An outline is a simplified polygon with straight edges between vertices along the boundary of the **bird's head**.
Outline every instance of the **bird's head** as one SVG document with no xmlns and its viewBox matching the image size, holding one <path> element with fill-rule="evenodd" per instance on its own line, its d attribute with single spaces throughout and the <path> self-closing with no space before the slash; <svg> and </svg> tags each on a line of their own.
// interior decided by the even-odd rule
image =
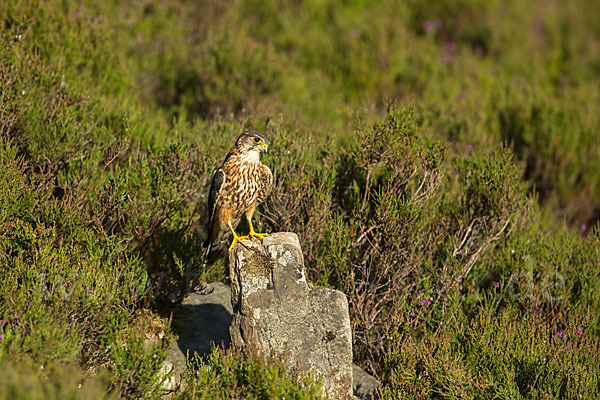
<svg viewBox="0 0 600 400">
<path fill-rule="evenodd" d="M 259 157 L 261 151 L 267 153 L 269 148 L 270 142 L 266 135 L 261 132 L 254 130 L 246 130 L 238 137 L 236 144 L 237 147 L 243 155 L 246 155 L 255 160 L 258 161 Z"/>
</svg>

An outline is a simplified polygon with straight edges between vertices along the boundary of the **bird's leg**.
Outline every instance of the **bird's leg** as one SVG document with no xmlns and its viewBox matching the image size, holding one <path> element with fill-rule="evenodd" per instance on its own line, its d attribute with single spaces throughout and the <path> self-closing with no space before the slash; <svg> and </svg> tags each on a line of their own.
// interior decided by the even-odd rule
<svg viewBox="0 0 600 400">
<path fill-rule="evenodd" d="M 249 234 L 246 236 L 241 237 L 241 239 L 246 239 L 251 237 L 252 236 L 259 238 L 261 241 L 264 236 L 268 236 L 268 234 L 266 233 L 259 233 L 255 232 L 252 224 L 251 219 L 253 215 L 256 208 L 256 203 L 255 203 L 247 210 L 246 215 L 246 216 L 249 226 L 249 230 L 250 228 Z"/>
<path fill-rule="evenodd" d="M 256 233 L 254 230 L 251 220 L 251 216 L 247 216 L 247 218 L 250 230 L 249 232 L 249 236 L 253 236 L 258 237 L 261 241 L 264 236 L 268 236 L 268 234 L 266 233 Z"/>
<path fill-rule="evenodd" d="M 242 244 L 243 246 L 247 248 L 247 245 L 241 240 L 248 237 L 241 237 L 237 235 L 234 229 L 231 224 L 231 222 L 228 222 L 228 225 L 233 234 L 233 240 L 229 248 L 229 250 L 230 252 L 233 248 L 236 242 L 238 242 Z"/>
</svg>

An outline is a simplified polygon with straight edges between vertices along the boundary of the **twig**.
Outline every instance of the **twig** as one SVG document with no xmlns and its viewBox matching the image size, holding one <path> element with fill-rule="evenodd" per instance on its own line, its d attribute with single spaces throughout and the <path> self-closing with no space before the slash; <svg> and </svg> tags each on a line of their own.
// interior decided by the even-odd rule
<svg viewBox="0 0 600 400">
<path fill-rule="evenodd" d="M 476 219 L 473 219 L 469 225 L 461 242 L 458 247 L 456 247 L 452 254 L 453 257 L 457 257 L 456 256 L 465 243 L 468 237 L 468 236 L 472 230 L 473 226 L 476 221 Z"/>
<path fill-rule="evenodd" d="M 374 225 L 369 228 L 360 235 L 358 239 L 351 244 L 351 247 L 354 248 L 361 244 L 361 243 L 365 237 L 367 235 L 375 229 L 380 227 L 380 225 Z"/>
<path fill-rule="evenodd" d="M 362 205 L 360 210 L 361 214 L 363 212 L 366 205 L 367 195 L 368 197 L 369 189 L 370 177 L 372 170 L 370 167 L 367 172 L 367 174 L 365 182 L 365 193 L 364 193 Z"/>
</svg>

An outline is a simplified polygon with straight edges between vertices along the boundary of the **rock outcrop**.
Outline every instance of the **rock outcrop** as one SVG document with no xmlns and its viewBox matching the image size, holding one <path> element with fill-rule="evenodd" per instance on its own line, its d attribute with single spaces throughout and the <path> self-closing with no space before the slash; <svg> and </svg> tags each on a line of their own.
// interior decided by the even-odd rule
<svg viewBox="0 0 600 400">
<path fill-rule="evenodd" d="M 354 395 L 360 400 L 369 400 L 373 399 L 377 389 L 381 386 L 381 383 L 375 378 L 356 365 L 353 365 L 353 373 Z"/>
<path fill-rule="evenodd" d="M 229 348 L 229 327 L 232 319 L 231 292 L 228 286 L 219 282 L 207 284 L 206 290 L 202 293 L 192 293 L 185 297 L 182 303 L 173 310 L 172 328 L 179 336 L 177 345 L 184 355 L 198 353 L 201 357 L 211 352 L 211 346 Z"/>
<path fill-rule="evenodd" d="M 232 318 L 231 291 L 228 286 L 220 282 L 215 282 L 206 285 L 206 290 L 201 293 L 196 292 L 188 294 L 181 303 L 171 310 L 172 322 L 171 327 L 178 336 L 178 340 L 167 349 L 167 357 L 163 362 L 158 373 L 160 378 L 160 387 L 170 394 L 162 397 L 165 399 L 178 396 L 174 392 L 181 390 L 182 378 L 186 365 L 186 356 L 193 357 L 195 353 L 203 357 L 210 353 L 212 346 L 220 347 L 225 349 L 229 347 L 229 328 Z M 158 339 L 150 338 L 147 342 L 149 346 L 156 343 Z"/>
<path fill-rule="evenodd" d="M 164 383 L 165 390 L 172 390 L 172 386 L 178 386 L 185 366 L 185 358 L 188 353 L 191 358 L 195 352 L 202 356 L 208 353 L 212 345 L 226 349 L 230 347 L 229 330 L 233 314 L 231 303 L 231 291 L 230 287 L 219 282 L 207 283 L 207 289 L 202 293 L 193 293 L 188 295 L 182 303 L 176 307 L 173 313 L 172 326 L 180 339 L 167 351 L 167 359 L 161 369 L 161 373 L 170 369 L 176 385 L 171 385 L 172 381 L 167 378 Z M 361 400 L 367 400 L 373 398 L 373 391 L 380 385 L 377 380 L 354 364 L 352 369 L 353 375 L 354 395 Z"/>
<path fill-rule="evenodd" d="M 275 233 L 263 239 L 262 244 L 258 240 L 246 241 L 248 249 L 238 244 L 230 254 L 230 271 L 232 286 L 233 319 L 230 329 L 232 347 L 244 352 L 256 352 L 279 359 L 291 368 L 308 371 L 322 378 L 324 390 L 330 399 L 351 398 L 353 386 L 352 353 L 352 341 L 347 299 L 343 293 L 327 288 L 310 286 L 306 281 L 302 253 L 297 236 L 292 233 Z"/>
</svg>

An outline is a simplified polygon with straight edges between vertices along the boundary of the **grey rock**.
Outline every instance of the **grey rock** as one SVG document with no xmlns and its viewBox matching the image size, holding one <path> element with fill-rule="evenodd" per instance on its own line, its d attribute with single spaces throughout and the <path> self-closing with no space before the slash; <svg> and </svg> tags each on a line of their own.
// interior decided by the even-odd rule
<svg viewBox="0 0 600 400">
<path fill-rule="evenodd" d="M 370 400 L 374 398 L 375 392 L 380 385 L 381 385 L 379 381 L 372 376 L 356 365 L 353 365 L 352 369 L 353 373 L 353 377 L 354 387 L 353 391 L 355 396 L 362 400 Z"/>
<path fill-rule="evenodd" d="M 165 362 L 171 364 L 170 370 L 165 374 L 167 367 L 163 364 L 159 373 L 163 375 L 161 386 L 166 392 L 182 391 L 183 387 L 182 375 L 186 367 L 186 357 L 193 357 L 195 352 L 200 356 L 204 356 L 211 351 L 211 346 L 229 348 L 229 328 L 232 316 L 231 297 L 231 291 L 228 286 L 219 282 L 208 284 L 203 293 L 192 293 L 185 297 L 182 303 L 176 306 L 172 315 L 172 329 L 180 338 L 167 349 L 167 356 Z M 169 394 L 163 398 L 170 398 Z"/>
<path fill-rule="evenodd" d="M 257 240 L 247 241 L 248 249 L 238 244 L 230 254 L 230 275 L 232 283 L 232 302 L 234 314 L 230 330 L 232 347 L 243 352 L 256 352 L 279 359 L 288 367 L 310 372 L 322 378 L 325 394 L 332 399 L 352 398 L 352 341 L 347 299 L 343 293 L 325 287 L 309 287 L 305 276 L 302 252 L 297 236 L 293 233 L 275 233 L 263 239 L 262 244 Z"/>
<path fill-rule="evenodd" d="M 194 351 L 198 351 L 201 356 L 210 350 L 211 345 L 222 346 L 229 346 L 229 329 L 233 313 L 231 300 L 232 294 L 230 287 L 220 282 L 207 284 L 206 294 L 192 293 L 185 298 L 182 304 L 178 305 L 173 314 L 172 325 L 179 337 L 178 341 L 167 350 L 167 360 L 173 364 L 173 375 L 177 383 L 185 368 L 185 356 L 189 351 L 191 357 Z M 355 365 L 352 369 L 354 386 L 353 391 L 355 396 L 362 400 L 370 399 L 372 393 L 380 384 L 376 379 Z M 209 310 L 206 314 L 201 310 Z"/>
<path fill-rule="evenodd" d="M 183 302 L 177 306 L 173 313 L 172 326 L 174 331 L 179 337 L 177 344 L 183 355 L 193 356 L 193 352 L 203 356 L 210 352 L 213 345 L 227 349 L 230 343 L 229 328 L 232 319 L 231 292 L 229 287 L 221 282 L 208 284 L 203 293 L 192 293 L 184 298 Z"/>
<path fill-rule="evenodd" d="M 171 362 L 166 360 L 162 362 L 162 363 L 160 368 L 158 372 L 159 378 L 159 384 L 162 389 L 168 392 L 176 391 L 179 386 L 179 383 L 177 378 L 174 373 L 174 364 Z"/>
<path fill-rule="evenodd" d="M 167 349 L 167 356 L 158 373 L 162 375 L 161 387 L 167 392 L 170 393 L 182 390 L 184 389 L 184 384 L 182 376 L 185 371 L 186 363 L 185 357 L 176 343 Z M 164 396 L 162 397 L 166 398 L 168 397 Z"/>
</svg>

